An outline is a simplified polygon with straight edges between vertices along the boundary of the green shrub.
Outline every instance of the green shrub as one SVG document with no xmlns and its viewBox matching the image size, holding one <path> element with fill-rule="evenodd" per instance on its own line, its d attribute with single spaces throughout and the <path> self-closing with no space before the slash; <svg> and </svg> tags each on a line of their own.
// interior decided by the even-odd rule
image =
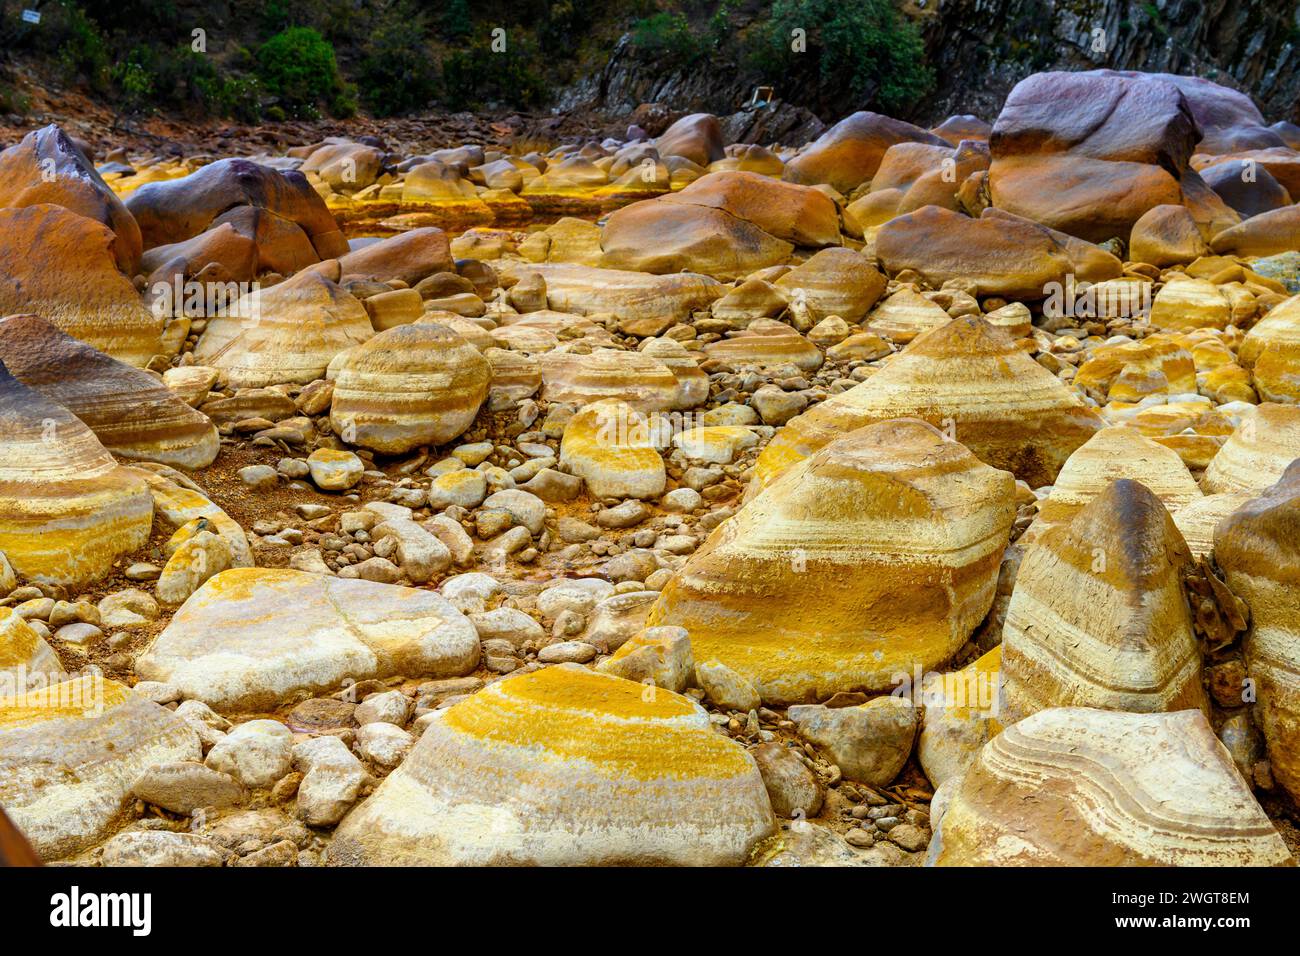
<svg viewBox="0 0 1300 956">
<path fill-rule="evenodd" d="M 122 102 L 128 112 L 137 113 L 150 111 L 153 103 L 154 86 L 151 75 L 137 58 L 119 62 L 112 70 L 112 77 L 119 88 Z"/>
<path fill-rule="evenodd" d="M 259 48 L 256 55 L 258 77 L 267 92 L 278 98 L 283 112 L 296 117 L 311 118 L 318 116 L 317 104 L 323 101 L 335 102 L 344 91 L 333 47 L 314 29 L 303 27 L 291 27 L 275 35 Z"/>
<path fill-rule="evenodd" d="M 71 82 L 81 77 L 96 92 L 106 92 L 111 84 L 110 58 L 104 37 L 96 25 L 78 5 L 68 2 L 60 2 L 49 13 L 50 38 L 57 42 L 59 63 L 66 79 Z"/>
<path fill-rule="evenodd" d="M 363 55 L 357 67 L 356 76 L 361 99 L 375 115 L 389 116 L 427 107 L 437 93 L 437 71 L 425 40 L 427 28 L 426 18 L 407 3 L 396 3 L 386 8 L 363 47 Z"/>
<path fill-rule="evenodd" d="M 701 47 L 686 17 L 678 12 L 659 12 L 636 23 L 632 29 L 632 47 L 640 54 L 670 68 L 684 66 L 696 58 L 701 53 Z"/>
<path fill-rule="evenodd" d="M 539 57 L 535 43 L 525 35 L 511 32 L 504 52 L 493 52 L 489 40 L 478 41 L 466 48 L 458 49 L 443 60 L 442 68 L 443 105 L 458 110 L 492 104 L 515 108 L 533 108 L 544 102 L 548 94 L 548 87 L 536 67 Z"/>
<path fill-rule="evenodd" d="M 925 62 L 924 46 L 916 26 L 900 15 L 889 0 L 775 0 L 766 44 L 755 51 L 754 62 L 772 76 L 793 75 L 815 68 L 819 88 L 831 99 L 875 102 L 888 111 L 898 111 L 913 105 L 933 88 L 934 76 Z M 792 33 L 796 29 L 806 30 L 807 52 L 792 51 Z"/>
</svg>

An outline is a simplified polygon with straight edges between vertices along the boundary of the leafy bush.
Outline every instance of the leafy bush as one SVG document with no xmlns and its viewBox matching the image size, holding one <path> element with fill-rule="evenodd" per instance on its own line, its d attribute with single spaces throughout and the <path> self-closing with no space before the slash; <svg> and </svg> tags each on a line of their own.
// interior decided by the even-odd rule
<svg viewBox="0 0 1300 956">
<path fill-rule="evenodd" d="M 457 110 L 492 104 L 515 108 L 531 108 L 543 103 L 548 93 L 547 85 L 535 67 L 538 57 L 535 43 L 526 36 L 511 34 L 506 50 L 494 53 L 488 40 L 479 41 L 446 57 L 442 64 L 443 104 Z"/>
<path fill-rule="evenodd" d="M 756 51 L 755 62 L 773 75 L 791 75 L 815 67 L 819 87 L 833 100 L 874 101 L 887 110 L 896 111 L 912 105 L 932 89 L 935 77 L 925 62 L 924 46 L 916 26 L 900 15 L 889 0 L 775 0 L 766 46 Z M 792 32 L 799 28 L 806 32 L 807 52 L 792 51 Z"/>
<path fill-rule="evenodd" d="M 398 114 L 428 106 L 437 93 L 437 71 L 426 44 L 427 21 L 424 15 L 403 1 L 387 7 L 363 47 L 363 54 L 356 73 L 361 99 L 375 115 L 385 116 Z"/>
<path fill-rule="evenodd" d="M 128 112 L 136 113 L 148 111 L 153 99 L 154 88 L 151 75 L 137 59 L 128 59 L 117 64 L 112 71 L 112 77 L 120 89 L 123 103 Z"/>
<path fill-rule="evenodd" d="M 279 98 L 282 109 L 288 115 L 310 118 L 318 115 L 317 104 L 322 101 L 338 102 L 344 91 L 332 45 L 314 29 L 303 27 L 290 27 L 272 37 L 258 49 L 256 57 L 258 77 L 266 91 Z"/>
<path fill-rule="evenodd" d="M 654 59 L 664 66 L 675 67 L 686 65 L 701 53 L 701 47 L 686 17 L 681 13 L 664 11 L 638 21 L 632 28 L 632 45 L 639 54 Z"/>
</svg>

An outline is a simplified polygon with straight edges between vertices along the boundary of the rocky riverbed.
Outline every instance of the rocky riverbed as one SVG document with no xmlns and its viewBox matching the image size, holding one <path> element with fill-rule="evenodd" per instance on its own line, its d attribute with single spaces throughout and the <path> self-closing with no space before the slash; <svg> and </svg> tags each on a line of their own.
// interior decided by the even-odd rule
<svg viewBox="0 0 1300 956">
<path fill-rule="evenodd" d="M 1300 206 L 1300 128 L 1266 122 L 1246 96 L 1194 77 L 1099 71 L 1032 75 L 1013 90 L 993 123 L 958 115 L 929 130 L 866 111 L 847 116 L 810 143 L 729 143 L 717 117 L 693 113 L 662 129 L 550 144 L 506 130 L 418 153 L 371 134 L 288 147 L 151 153 L 134 141 L 105 152 L 51 124 L 0 152 L 0 738 L 0 807 L 42 860 L 75 864 L 232 866 L 590 864 L 759 865 L 1289 864 L 1298 841 L 1300 670 Z"/>
</svg>

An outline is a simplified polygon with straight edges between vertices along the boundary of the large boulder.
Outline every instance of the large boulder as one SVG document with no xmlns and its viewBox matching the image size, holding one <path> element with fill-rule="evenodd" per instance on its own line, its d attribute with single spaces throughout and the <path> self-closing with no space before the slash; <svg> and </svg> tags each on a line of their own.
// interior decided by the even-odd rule
<svg viewBox="0 0 1300 956">
<path fill-rule="evenodd" d="M 761 487 L 794 462 L 799 461 L 848 431 L 892 418 L 918 417 L 944 429 L 987 464 L 1011 471 L 1034 486 L 1050 483 L 1071 453 L 1104 426 L 1101 417 L 1074 392 L 1020 349 L 1007 334 L 977 317 L 965 316 L 921 335 L 866 381 L 821 403 L 787 423 L 767 445 L 756 464 L 755 487 Z"/>
<path fill-rule="evenodd" d="M 131 281 L 119 271 L 115 252 L 119 239 L 109 227 L 60 206 L 39 203 L 18 209 L 0 209 L 0 234 L 6 238 L 0 246 L 0 314 L 36 313 L 71 335 L 120 360 L 135 366 L 143 366 L 154 356 L 161 353 L 163 321 L 146 308 Z"/>
<path fill-rule="evenodd" d="M 786 163 L 783 179 L 805 185 L 827 184 L 846 196 L 875 176 L 885 153 L 891 146 L 903 142 L 916 142 L 947 147 L 947 141 L 933 133 L 899 120 L 873 112 L 858 111 L 837 123 Z"/>
<path fill-rule="evenodd" d="M 1153 206 L 1182 203 L 1181 180 L 1201 133 L 1184 96 L 1176 85 L 1108 71 L 1100 71 L 1039 73 L 1019 82 L 1008 96 L 990 138 L 989 192 L 993 205 L 1076 236 L 1097 242 L 1128 235 L 1134 223 Z"/>
<path fill-rule="evenodd" d="M 438 272 L 451 271 L 453 266 L 447 234 L 437 227 L 426 227 L 407 231 L 353 250 L 339 259 L 343 282 L 352 279 L 364 279 L 385 282 L 398 279 L 413 287 L 423 279 Z"/>
<path fill-rule="evenodd" d="M 710 206 L 653 199 L 631 204 L 610 215 L 602 233 L 603 265 L 609 268 L 658 274 L 697 272 L 723 279 L 731 279 L 783 262 L 793 250 L 792 244 L 773 237 L 751 222 Z"/>
<path fill-rule="evenodd" d="M 685 697 L 569 663 L 502 680 L 451 707 L 429 726 L 410 755 L 365 803 L 343 820 L 328 851 L 330 865 L 736 865 L 744 862 L 755 845 L 775 831 L 776 823 L 758 767 L 744 748 L 714 731 L 703 708 Z"/>
<path fill-rule="evenodd" d="M 836 204 L 825 192 L 814 188 L 795 185 L 752 172 L 740 171 L 724 171 L 707 174 L 679 191 L 663 198 L 663 202 L 715 208 L 751 223 L 770 235 L 797 246 L 816 247 L 839 244 L 841 239 Z"/>
<path fill-rule="evenodd" d="M 725 157 L 725 147 L 721 125 L 715 115 L 704 113 L 697 113 L 685 116 L 673 123 L 655 141 L 654 145 L 659 155 L 664 157 L 677 156 L 687 159 L 699 166 L 704 167 Z"/>
<path fill-rule="evenodd" d="M 324 202 L 301 172 L 276 170 L 245 159 L 222 159 L 182 178 L 145 184 L 126 199 L 126 206 L 139 224 L 145 249 L 188 239 L 207 230 L 216 218 L 238 206 L 258 207 L 295 224 L 305 233 L 320 259 L 338 258 L 348 252 L 347 242 Z"/>
<path fill-rule="evenodd" d="M 287 383 L 305 384 L 322 377 L 331 362 L 344 350 L 360 345 L 375 334 L 370 318 L 360 301 L 319 271 L 306 269 L 288 280 L 247 294 L 229 311 L 210 319 L 193 353 L 197 363 L 220 369 L 222 380 L 233 386 L 254 388 Z"/>
<path fill-rule="evenodd" d="M 1257 696 L 1256 712 L 1262 727 L 1274 777 L 1294 799 L 1300 799 L 1300 467 L 1292 462 L 1277 483 L 1221 521 L 1214 534 L 1214 555 L 1234 593 L 1250 607 L 1250 627 L 1244 644 L 1247 670 L 1254 682 Z"/>
<path fill-rule="evenodd" d="M 151 375 L 115 359 L 74 338 L 34 314 L 0 318 L 0 357 L 15 378 L 72 412 L 93 431 L 103 446 L 125 458 L 148 460 L 190 469 L 204 468 L 217 458 L 220 436 L 209 418 L 189 406 Z"/>
<path fill-rule="evenodd" d="M 26 135 L 19 143 L 0 152 L 0 208 L 18 208 L 42 204 L 57 205 L 104 225 L 115 234 L 111 250 L 118 269 L 132 277 L 140 262 L 142 243 L 140 228 L 121 200 L 104 181 L 91 162 L 65 132 L 56 125 L 50 125 Z"/>
<path fill-rule="evenodd" d="M 385 330 L 349 352 L 338 367 L 335 379 L 330 418 L 334 431 L 348 441 L 385 454 L 400 454 L 422 445 L 441 445 L 461 435 L 472 423 L 488 392 L 492 369 L 480 352 L 458 335 L 438 323 L 422 321 Z"/>
<path fill-rule="evenodd" d="M 1235 492 L 1260 493 L 1279 480 L 1290 463 L 1300 456 L 1300 406 L 1271 403 L 1265 403 L 1243 414 L 1241 421 L 1208 466 L 1201 482 L 1203 490 L 1208 494 Z"/>
<path fill-rule="evenodd" d="M 1284 842 L 1254 797 L 1204 715 L 1198 711 L 1138 714 L 1070 707 L 1045 710 L 1003 731 L 983 747 L 979 759 L 954 790 L 931 852 L 939 866 L 1226 866 L 1294 864 Z"/>
<path fill-rule="evenodd" d="M 141 258 L 141 267 L 150 277 L 149 290 L 154 300 L 170 291 L 172 295 L 172 314 L 193 314 L 192 309 L 183 309 L 185 297 L 166 287 L 175 285 L 178 275 L 182 280 L 202 276 L 204 281 L 249 282 L 267 271 L 288 274 L 319 262 L 319 257 L 306 234 L 294 223 L 258 207 L 238 206 L 214 219 L 207 230 L 191 238 L 150 248 Z"/>
<path fill-rule="evenodd" d="M 766 702 L 782 704 L 822 700 L 842 691 L 889 689 L 916 667 L 930 669 L 950 658 L 968 638 L 991 604 L 1014 510 L 1012 477 L 979 462 L 970 452 L 922 421 L 899 419 L 854 431 L 790 468 L 716 531 L 665 587 L 648 623 L 686 627 L 698 660 L 718 660 L 752 683 Z"/>
<path fill-rule="evenodd" d="M 126 822 L 134 799 L 130 789 L 143 770 L 160 764 L 201 758 L 199 739 L 189 724 L 168 710 L 116 682 L 97 676 L 85 676 L 0 698 L 0 804 L 43 859 L 52 861 L 81 852 L 109 835 L 115 826 Z"/>
<path fill-rule="evenodd" d="M 0 361 L 0 548 L 20 577 L 38 582 L 82 587 L 106 577 L 120 557 L 143 547 L 152 527 L 153 503 L 144 481 L 118 464 L 86 425 L 65 408 L 17 380 Z"/>
<path fill-rule="evenodd" d="M 228 570 L 209 579 L 178 610 L 167 627 L 135 663 L 141 678 L 166 682 L 179 688 L 184 695 L 223 711 L 271 710 L 296 694 L 313 694 L 339 687 L 347 678 L 357 681 L 401 675 L 434 678 L 460 676 L 472 671 L 480 659 L 477 631 L 467 618 L 434 592 L 292 570 L 251 568 Z"/>
<path fill-rule="evenodd" d="M 1049 529 L 1029 547 L 1020 565 L 1003 628 L 1002 670 L 1004 682 L 1001 720 L 1005 725 L 1049 707 L 1078 706 L 1138 712 L 1208 709 L 1202 682 L 1201 656 L 1182 579 L 1191 569 L 1191 554 L 1162 502 L 1140 482 L 1120 478 L 1097 495 L 1068 522 Z"/>
</svg>

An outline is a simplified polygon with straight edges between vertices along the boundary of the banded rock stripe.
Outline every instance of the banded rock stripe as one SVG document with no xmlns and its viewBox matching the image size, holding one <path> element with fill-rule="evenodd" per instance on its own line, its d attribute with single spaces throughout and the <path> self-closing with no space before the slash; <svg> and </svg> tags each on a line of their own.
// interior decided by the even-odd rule
<svg viewBox="0 0 1300 956">
<path fill-rule="evenodd" d="M 768 319 L 756 319 L 751 322 L 746 329 L 704 346 L 704 352 L 711 359 L 722 362 L 734 367 L 753 366 L 769 368 L 790 364 L 806 371 L 816 371 L 824 361 L 823 353 L 811 342 L 785 323 Z"/>
<path fill-rule="evenodd" d="M 0 547 L 20 577 L 39 583 L 85 586 L 107 576 L 117 558 L 143 546 L 150 535 L 154 504 L 143 481 L 117 463 L 86 425 L 64 408 L 19 382 L 0 361 Z"/>
<path fill-rule="evenodd" d="M 948 313 L 933 302 L 909 288 L 902 288 L 879 304 L 869 315 L 866 328 L 897 343 L 908 343 L 920 334 L 945 325 L 952 319 Z"/>
<path fill-rule="evenodd" d="M 45 682 L 55 682 L 65 676 L 64 669 L 50 645 L 10 607 L 0 607 L 0 696 L 24 692 Z"/>
<path fill-rule="evenodd" d="M 1279 480 L 1286 469 L 1300 454 L 1300 406 L 1264 403 L 1243 415 L 1241 422 L 1209 463 L 1201 482 L 1202 489 L 1208 494 L 1227 492 L 1260 493 Z"/>
<path fill-rule="evenodd" d="M 386 454 L 399 454 L 423 445 L 441 445 L 461 435 L 472 423 L 488 393 L 493 369 L 479 351 L 454 332 L 436 323 L 421 322 L 396 327 L 379 333 L 348 354 L 339 367 L 334 386 L 330 417 L 334 431 L 352 443 Z"/>
<path fill-rule="evenodd" d="M 984 746 L 976 763 L 958 785 L 939 827 L 938 866 L 1272 866 L 1294 864 L 1285 844 L 1253 796 L 1203 714 L 1196 710 L 1144 715 L 1065 706 L 1042 711 L 1003 731 Z"/>
<path fill-rule="evenodd" d="M 1191 473 L 1176 452 L 1142 435 L 1136 428 L 1112 425 L 1099 431 L 1072 453 L 1061 469 L 1049 495 L 1038 503 L 1038 516 L 1018 541 L 1023 544 L 1033 543 L 1050 527 L 1069 523 L 1080 510 L 1117 479 L 1126 478 L 1139 481 L 1159 498 L 1172 514 L 1204 496 Z"/>
<path fill-rule="evenodd" d="M 783 470 L 848 431 L 891 418 L 916 417 L 938 427 L 952 427 L 958 440 L 988 465 L 1009 470 L 1034 487 L 1051 482 L 1068 456 L 1103 426 L 1101 417 L 1058 379 L 1018 348 L 1006 334 L 976 317 L 964 316 L 918 337 L 866 381 L 815 406 L 787 423 L 765 448 L 756 465 L 755 488 L 762 488 Z"/>
<path fill-rule="evenodd" d="M 901 672 L 910 675 L 915 665 L 928 670 L 952 657 L 990 608 L 1014 513 L 1013 476 L 980 463 L 969 451 L 924 422 L 900 419 L 860 429 L 794 466 L 715 531 L 666 586 L 649 617 L 649 625 L 676 624 L 688 630 L 698 660 L 717 659 L 753 683 L 766 703 L 783 704 L 822 700 L 839 691 L 890 689 Z"/>
<path fill-rule="evenodd" d="M 141 678 L 175 684 L 187 698 L 197 699 L 222 712 L 272 709 L 297 693 L 315 694 L 338 687 L 346 679 L 381 679 L 398 675 L 441 677 L 462 676 L 475 668 L 481 655 L 477 632 L 465 616 L 434 592 L 355 579 L 336 578 L 288 569 L 238 568 L 212 576 L 186 600 L 163 631 L 136 661 L 136 672 Z"/>
<path fill-rule="evenodd" d="M 56 860 L 78 852 L 103 839 L 124 816 L 131 800 L 130 788 L 143 769 L 160 763 L 201 759 L 201 748 L 195 732 L 172 712 L 140 696 L 119 683 L 97 676 L 83 676 L 0 699 L 0 803 L 44 861 Z"/>
<path fill-rule="evenodd" d="M 305 384 L 323 377 L 332 360 L 346 349 L 360 345 L 376 334 L 363 304 L 320 271 L 307 269 L 276 285 L 248 293 L 231 312 L 210 319 L 193 353 L 196 363 L 219 369 L 223 382 L 237 388 L 293 383 Z M 332 262 L 332 273 L 338 276 L 338 263 Z"/>
<path fill-rule="evenodd" d="M 587 354 L 558 350 L 545 353 L 539 357 L 543 384 L 542 398 L 550 402 L 563 402 L 583 405 L 605 399 L 617 399 L 642 412 L 668 411 L 676 407 L 678 399 L 678 384 L 676 376 L 660 361 L 644 353 L 601 348 Z"/>
<path fill-rule="evenodd" d="M 707 400 L 709 392 L 709 377 L 699 366 L 693 354 L 674 339 L 663 337 L 645 340 L 639 349 L 642 353 L 660 362 L 672 372 L 678 382 L 678 395 L 672 410 L 685 410 L 701 405 Z"/>
<path fill-rule="evenodd" d="M 1272 309 L 1247 332 L 1238 349 L 1239 362 L 1251 370 L 1254 387 L 1263 401 L 1294 404 L 1300 401 L 1300 296 L 1293 296 Z"/>
<path fill-rule="evenodd" d="M 1257 710 L 1275 777 L 1294 799 L 1300 799 L 1300 464 L 1292 463 L 1277 483 L 1221 521 L 1214 535 L 1214 555 L 1234 593 L 1249 604 L 1251 621 L 1244 644 L 1247 668 L 1257 687 Z"/>
<path fill-rule="evenodd" d="M 1182 580 L 1192 558 L 1166 509 L 1151 491 L 1135 480 L 1115 480 L 1068 523 L 1048 529 L 1023 556 L 1007 612 L 1002 641 L 1003 723 L 1011 723 L 1048 707 L 1077 706 L 1141 712 L 1207 709 L 1201 678 L 1201 657 Z"/>
<path fill-rule="evenodd" d="M 201 469 L 213 463 L 219 450 L 219 434 L 211 420 L 185 403 L 151 375 L 115 359 L 65 333 L 36 315 L 19 315 L 0 319 L 0 356 L 15 378 L 65 407 L 84 422 L 108 449 L 125 458 L 150 460 L 189 469 Z"/>
<path fill-rule="evenodd" d="M 599 498 L 656 498 L 664 492 L 667 478 L 664 460 L 653 444 L 650 421 L 627 404 L 613 399 L 608 399 L 585 406 L 571 418 L 564 428 L 559 457 L 560 464 L 585 481 L 591 494 Z"/>
<path fill-rule="evenodd" d="M 712 730 L 705 710 L 686 697 L 569 663 L 503 679 L 452 707 L 429 726 L 408 758 L 340 825 L 328 854 L 331 865 L 738 865 L 756 844 L 776 831 L 775 819 L 757 765 L 744 748 Z"/>
</svg>

